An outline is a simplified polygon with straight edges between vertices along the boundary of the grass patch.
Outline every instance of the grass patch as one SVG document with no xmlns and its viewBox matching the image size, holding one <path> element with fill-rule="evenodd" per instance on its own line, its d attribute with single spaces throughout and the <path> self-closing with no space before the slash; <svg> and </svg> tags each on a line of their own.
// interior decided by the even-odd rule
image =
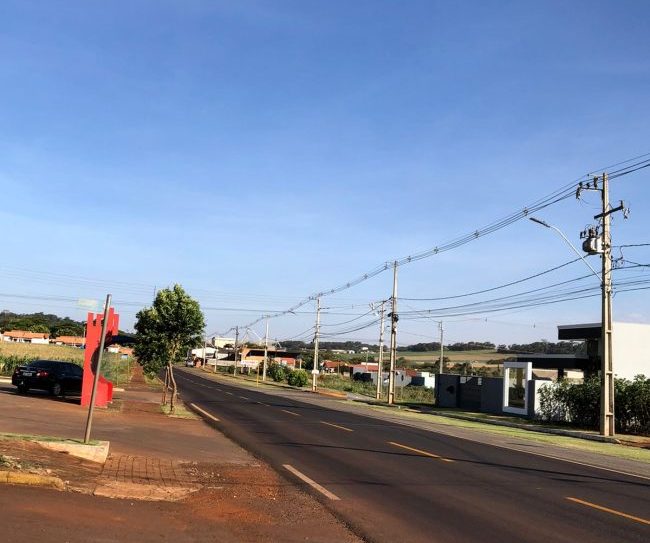
<svg viewBox="0 0 650 543">
<path fill-rule="evenodd" d="M 320 375 L 318 381 L 318 387 L 323 388 L 353 393 L 373 398 L 376 396 L 376 385 L 372 383 L 357 381 L 348 378 L 344 378 L 336 374 Z M 434 393 L 433 389 L 423 387 L 409 386 L 403 387 L 395 386 L 395 400 L 397 403 L 416 404 L 432 404 L 434 399 Z M 384 385 L 382 393 L 382 398 L 386 398 L 388 394 L 388 386 Z"/>
<path fill-rule="evenodd" d="M 32 441 L 55 442 L 73 444 L 84 444 L 83 439 L 65 438 L 50 436 L 44 436 L 25 434 L 23 434 L 0 432 L 0 440 L 27 441 Z M 87 445 L 98 445 L 99 441 L 91 439 Z"/>
<path fill-rule="evenodd" d="M 177 402 L 174 413 L 170 413 L 170 408 L 169 404 L 160 406 L 162 413 L 170 417 L 175 418 L 179 418 L 196 420 L 200 418 L 196 414 L 189 410 L 181 403 Z"/>
<path fill-rule="evenodd" d="M 508 438 L 519 438 L 525 440 L 577 450 L 643 462 L 650 463 L 650 450 L 622 445 L 585 440 L 572 437 L 541 433 L 529 430 L 499 426 L 483 423 L 439 416 L 433 419 L 431 414 L 418 413 L 406 410 L 399 411 L 382 406 L 372 405 L 364 405 L 368 409 L 381 411 L 406 418 L 454 427 L 471 429 L 498 435 Z M 359 406 L 359 403 L 348 401 L 347 403 Z"/>
</svg>

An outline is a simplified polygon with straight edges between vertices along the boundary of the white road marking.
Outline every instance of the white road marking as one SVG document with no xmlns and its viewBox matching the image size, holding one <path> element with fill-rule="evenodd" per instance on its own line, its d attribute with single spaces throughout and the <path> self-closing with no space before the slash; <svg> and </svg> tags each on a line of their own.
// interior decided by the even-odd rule
<svg viewBox="0 0 650 543">
<path fill-rule="evenodd" d="M 244 396 L 239 395 L 238 397 L 245 400 L 249 400 L 249 398 Z"/>
<path fill-rule="evenodd" d="M 283 467 L 308 484 L 313 488 L 321 493 L 329 499 L 336 501 L 340 501 L 340 498 L 316 482 L 292 466 L 284 463 Z"/>
<path fill-rule="evenodd" d="M 230 395 L 234 395 L 232 392 L 226 391 L 225 392 L 225 393 Z"/>
<path fill-rule="evenodd" d="M 296 416 L 302 416 L 299 414 L 288 410 L 282 409 L 280 410 L 282 411 L 289 414 Z"/>
<path fill-rule="evenodd" d="M 195 404 L 194 403 L 190 403 L 190 407 L 191 406 L 198 411 L 207 417 L 216 422 L 219 422 L 219 419 L 215 417 Z"/>
<path fill-rule="evenodd" d="M 324 421 L 319 421 L 323 424 L 337 428 L 345 431 L 352 432 L 353 432 L 353 430 L 349 428 L 343 426 L 328 422 Z"/>
</svg>

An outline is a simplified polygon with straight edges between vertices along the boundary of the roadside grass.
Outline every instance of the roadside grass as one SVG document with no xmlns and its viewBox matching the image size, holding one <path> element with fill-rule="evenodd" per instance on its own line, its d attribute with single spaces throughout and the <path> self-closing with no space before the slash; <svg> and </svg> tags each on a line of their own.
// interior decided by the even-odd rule
<svg viewBox="0 0 650 543">
<path fill-rule="evenodd" d="M 26 343 L 0 342 L 0 375 L 10 376 L 16 366 L 25 365 L 34 360 L 43 359 L 70 362 L 83 366 L 85 349 L 59 345 L 46 345 Z M 132 358 L 122 359 L 120 354 L 105 352 L 102 358 L 102 374 L 117 386 L 125 384 L 129 381 L 132 375 L 134 362 Z"/>
<path fill-rule="evenodd" d="M 170 417 L 174 418 L 178 418 L 196 420 L 200 418 L 193 412 L 187 409 L 184 404 L 180 401 L 178 401 L 175 407 L 175 412 L 170 414 L 170 408 L 169 404 L 160 406 L 162 413 Z"/>
<path fill-rule="evenodd" d="M 0 432 L 0 441 L 4 440 L 21 441 L 35 441 L 52 442 L 74 444 L 84 444 L 83 439 L 67 438 L 63 438 L 51 436 L 43 436 L 27 434 Z M 88 445 L 97 445 L 101 442 L 90 439 Z"/>
<path fill-rule="evenodd" d="M 372 383 L 357 381 L 334 374 L 326 375 L 319 375 L 318 384 L 319 387 L 333 390 L 338 390 L 366 396 L 370 398 L 375 398 L 376 394 L 376 385 Z M 395 401 L 399 403 L 420 404 L 432 404 L 434 399 L 434 391 L 430 388 L 411 386 L 401 387 L 396 385 L 395 390 Z M 388 391 L 388 386 L 384 384 L 382 392 L 382 398 L 387 397 Z"/>
<path fill-rule="evenodd" d="M 164 384 L 160 378 L 156 375 L 149 374 L 145 372 L 144 375 L 144 380 L 146 385 L 155 389 L 155 390 L 162 391 Z"/>
<path fill-rule="evenodd" d="M 348 400 L 347 404 L 391 414 L 408 419 L 411 419 L 453 427 L 471 429 L 498 435 L 508 438 L 518 438 L 530 441 L 572 449 L 612 456 L 624 459 L 640 461 L 646 463 L 650 463 L 650 450 L 632 446 L 586 440 L 572 437 L 541 433 L 529 430 L 499 426 L 484 423 L 451 418 L 443 416 L 436 416 L 434 412 L 430 413 L 419 413 L 405 409 L 397 410 L 383 406 L 364 404 Z"/>
</svg>

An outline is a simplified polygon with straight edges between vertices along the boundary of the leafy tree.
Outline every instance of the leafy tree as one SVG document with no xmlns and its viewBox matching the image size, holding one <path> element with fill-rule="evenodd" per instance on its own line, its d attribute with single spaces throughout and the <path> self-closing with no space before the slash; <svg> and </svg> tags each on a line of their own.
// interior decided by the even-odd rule
<svg viewBox="0 0 650 543">
<path fill-rule="evenodd" d="M 174 413 L 177 387 L 173 372 L 173 364 L 183 361 L 189 349 L 197 347 L 202 343 L 202 333 L 205 326 L 204 317 L 198 302 L 191 298 L 179 284 L 170 289 L 163 289 L 158 292 L 152 307 L 143 309 L 137 313 L 135 328 L 136 332 L 135 355 L 145 371 L 158 374 L 162 369 L 166 369 L 166 381 L 171 383 L 172 391 L 170 403 L 170 412 Z"/>
</svg>

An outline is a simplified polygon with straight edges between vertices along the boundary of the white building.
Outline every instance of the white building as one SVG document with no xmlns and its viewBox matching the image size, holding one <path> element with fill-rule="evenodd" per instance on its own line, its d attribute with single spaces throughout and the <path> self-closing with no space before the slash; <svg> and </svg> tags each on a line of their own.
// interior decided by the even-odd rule
<svg viewBox="0 0 650 543">
<path fill-rule="evenodd" d="M 612 356 L 613 368 L 615 376 L 621 378 L 632 379 L 640 373 L 650 377 L 650 324 L 632 323 L 619 322 L 615 321 L 612 326 Z M 601 323 L 591 323 L 589 324 L 567 325 L 558 326 L 558 340 L 587 340 L 587 351 L 594 358 L 600 359 L 602 354 Z M 599 360 L 595 360 L 598 366 L 594 369 L 600 369 Z"/>
</svg>

